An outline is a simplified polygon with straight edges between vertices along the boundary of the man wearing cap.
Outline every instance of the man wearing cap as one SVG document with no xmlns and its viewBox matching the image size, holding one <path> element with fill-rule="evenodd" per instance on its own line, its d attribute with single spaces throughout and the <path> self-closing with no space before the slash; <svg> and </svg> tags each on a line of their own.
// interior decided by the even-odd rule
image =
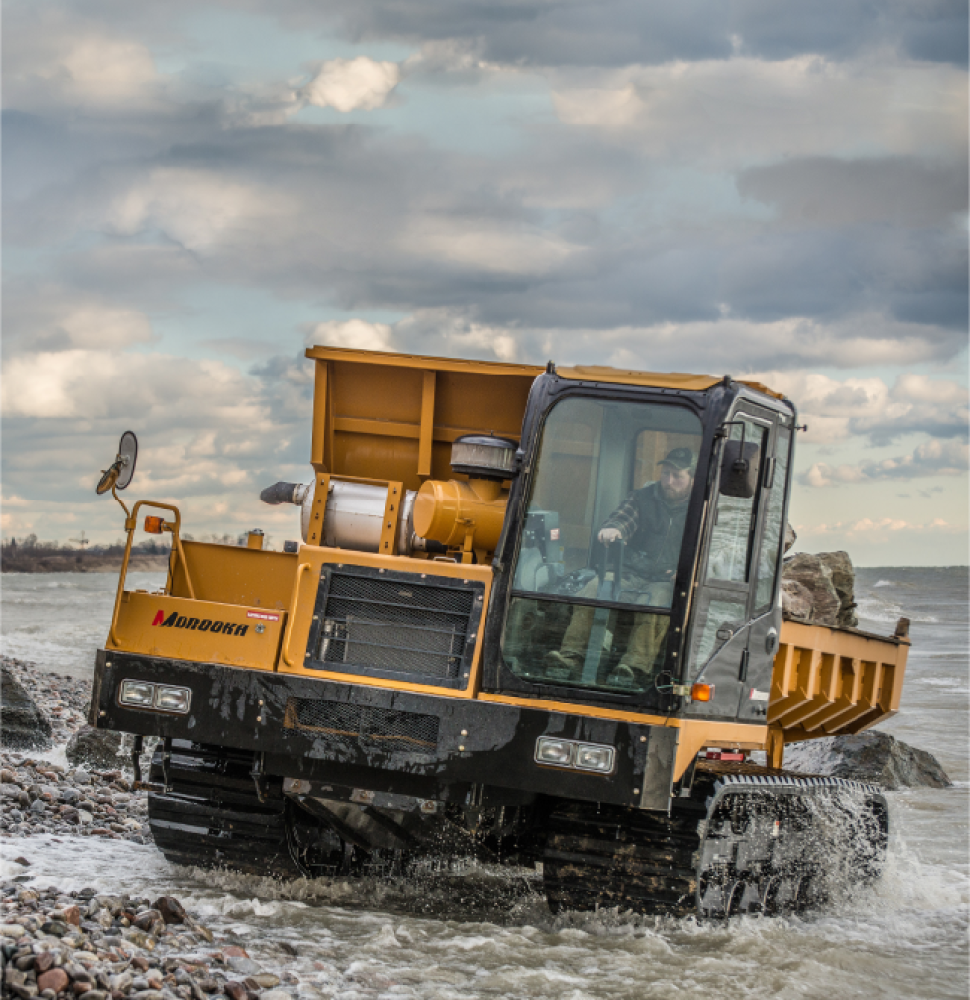
<svg viewBox="0 0 970 1000">
<path fill-rule="evenodd" d="M 669 608 L 672 602 L 673 587 L 696 465 L 696 456 L 689 447 L 679 447 L 671 450 L 660 462 L 659 480 L 634 491 L 609 517 L 598 533 L 598 540 L 607 546 L 622 539 L 626 546 L 619 599 L 624 602 Z M 666 615 L 641 615 L 632 629 L 624 655 L 611 676 L 612 682 L 645 688 L 651 678 L 654 662 L 666 635 L 669 620 Z M 546 654 L 547 667 L 564 672 L 577 680 L 585 660 L 595 612 L 595 608 L 579 606 L 574 609 L 560 649 Z M 595 598 L 599 583 L 595 578 L 577 596 Z"/>
</svg>

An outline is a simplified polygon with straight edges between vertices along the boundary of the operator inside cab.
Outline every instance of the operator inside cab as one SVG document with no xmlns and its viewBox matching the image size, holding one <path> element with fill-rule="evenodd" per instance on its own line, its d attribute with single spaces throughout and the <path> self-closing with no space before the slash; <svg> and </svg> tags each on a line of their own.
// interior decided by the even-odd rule
<svg viewBox="0 0 970 1000">
<path fill-rule="evenodd" d="M 545 421 L 514 573 L 502 648 L 512 684 L 577 687 L 637 696 L 638 703 L 660 698 L 660 673 L 663 669 L 676 571 L 682 555 L 684 534 L 702 436 L 701 422 L 692 410 L 678 404 L 572 398 L 554 405 Z"/>
<path fill-rule="evenodd" d="M 689 447 L 672 449 L 661 461 L 659 480 L 637 489 L 612 513 L 598 533 L 598 541 L 605 546 L 620 544 L 626 545 L 617 596 L 637 604 L 666 607 L 671 604 L 673 587 L 696 465 L 696 456 Z M 611 679 L 615 684 L 645 687 L 652 679 L 654 662 L 666 636 L 668 621 L 666 617 L 644 616 L 632 627 L 625 653 L 612 672 Z M 593 624 L 594 608 L 577 606 L 573 611 L 561 649 L 547 653 L 546 661 L 548 669 L 564 671 L 564 679 L 580 677 Z M 597 597 L 600 581 L 594 577 L 579 592 L 579 597 Z"/>
</svg>

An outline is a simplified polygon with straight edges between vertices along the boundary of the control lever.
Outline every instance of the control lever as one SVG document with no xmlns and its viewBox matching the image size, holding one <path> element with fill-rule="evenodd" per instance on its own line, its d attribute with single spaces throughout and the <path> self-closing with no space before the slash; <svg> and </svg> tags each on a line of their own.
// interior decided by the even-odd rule
<svg viewBox="0 0 970 1000">
<path fill-rule="evenodd" d="M 618 600 L 620 593 L 624 543 L 621 538 L 610 544 L 600 543 L 596 558 L 599 583 L 596 596 L 598 600 L 611 601 Z M 583 684 L 596 684 L 600 662 L 603 652 L 603 646 L 610 615 L 610 608 L 595 608 L 582 675 Z M 608 570 L 612 563 L 613 581 L 607 579 Z M 609 550 L 615 546 L 613 553 Z"/>
</svg>

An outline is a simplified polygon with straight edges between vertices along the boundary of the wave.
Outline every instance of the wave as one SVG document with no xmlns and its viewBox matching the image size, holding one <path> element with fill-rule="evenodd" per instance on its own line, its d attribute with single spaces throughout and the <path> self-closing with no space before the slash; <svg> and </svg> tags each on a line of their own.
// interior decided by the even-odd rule
<svg viewBox="0 0 970 1000">
<path fill-rule="evenodd" d="M 860 595 L 857 599 L 857 611 L 860 618 L 875 622 L 887 624 L 895 624 L 900 617 L 907 617 L 911 623 L 930 624 L 938 624 L 940 619 L 933 615 L 919 615 L 897 604 L 885 601 L 878 598 L 867 598 Z"/>
</svg>

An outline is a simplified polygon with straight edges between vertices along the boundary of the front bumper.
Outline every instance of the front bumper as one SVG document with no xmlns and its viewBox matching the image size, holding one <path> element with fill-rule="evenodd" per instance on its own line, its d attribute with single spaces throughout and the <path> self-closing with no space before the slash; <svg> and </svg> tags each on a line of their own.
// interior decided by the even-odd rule
<svg viewBox="0 0 970 1000">
<path fill-rule="evenodd" d="M 98 650 L 89 722 L 98 728 L 191 741 L 262 754 L 264 773 L 436 800 L 462 802 L 477 790 L 489 789 L 497 800 L 526 801 L 535 794 L 667 811 L 669 806 L 677 729 L 462 698 L 435 696 L 264 671 Z M 615 747 L 613 772 L 603 774 L 539 765 L 534 759 L 537 738 L 544 735 Z M 117 701 L 121 682 L 127 679 L 187 687 L 192 693 L 189 713 L 180 715 L 123 706 Z"/>
</svg>

